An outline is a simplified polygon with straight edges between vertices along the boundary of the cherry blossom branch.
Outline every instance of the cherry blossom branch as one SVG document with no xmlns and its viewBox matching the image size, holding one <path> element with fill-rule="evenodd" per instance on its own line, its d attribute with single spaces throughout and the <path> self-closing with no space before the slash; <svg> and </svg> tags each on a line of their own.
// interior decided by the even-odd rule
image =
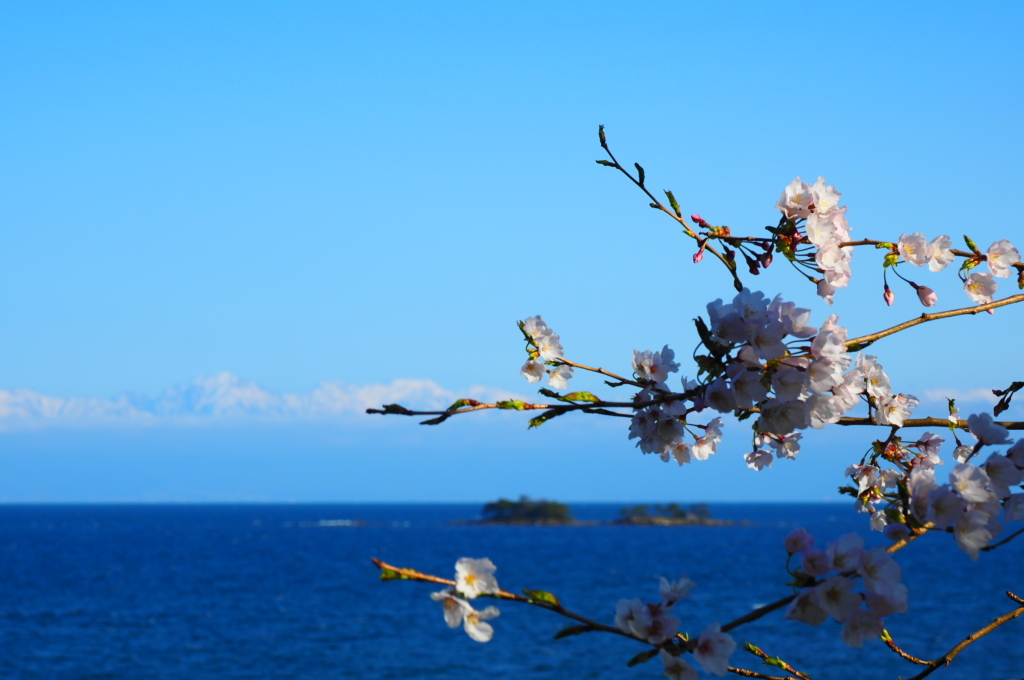
<svg viewBox="0 0 1024 680">
<path fill-rule="evenodd" d="M 624 384 L 627 384 L 642 388 L 646 387 L 646 385 L 637 381 L 623 377 L 601 368 L 596 368 L 577 363 L 560 357 L 557 361 L 562 364 L 603 375 L 619 381 Z"/>
<path fill-rule="evenodd" d="M 796 593 L 771 603 L 755 609 L 747 614 L 721 626 L 721 630 L 723 633 L 734 629 L 740 626 L 757 620 L 772 612 L 777 610 L 787 605 L 797 597 Z"/>
<path fill-rule="evenodd" d="M 514 601 L 539 607 L 556 613 L 584 624 L 586 628 L 578 632 L 598 631 L 617 634 L 637 641 L 649 646 L 647 641 L 614 627 L 597 622 L 564 608 L 556 598 L 554 602 L 540 600 L 502 590 L 495 593 L 485 595 L 499 599 Z M 370 558 L 381 571 L 381 580 L 406 580 L 435 583 L 454 587 L 458 585 L 456 581 L 433 576 L 413 569 L 397 567 L 386 563 L 378 558 Z"/>
<path fill-rule="evenodd" d="M 612 161 L 598 161 L 598 163 L 617 169 L 645 193 L 651 201 L 651 207 L 658 209 L 682 225 L 687 235 L 700 243 L 701 239 L 698 235 L 682 216 L 674 202 L 671 210 L 663 204 L 645 187 L 645 172 L 639 164 L 635 164 L 638 171 L 637 179 L 619 163 L 609 148 L 604 131 L 603 124 L 599 129 L 600 144 Z M 733 278 L 736 291 L 742 290 L 743 286 L 736 271 L 736 264 L 704 241 L 703 249 L 709 251 L 726 266 Z"/>
<path fill-rule="evenodd" d="M 838 247 L 853 247 L 865 245 L 877 246 L 893 246 L 895 242 L 887 241 L 882 241 L 871 239 L 863 239 L 859 240 L 849 241 L 839 243 Z M 950 253 L 956 256 L 966 258 L 978 258 L 980 254 L 971 251 L 967 251 L 956 249 L 949 249 Z M 1018 262 L 1008 266 L 1020 269 L 1024 267 L 1024 263 Z M 980 256 L 982 260 L 987 259 L 983 256 Z"/>
<path fill-rule="evenodd" d="M 931 662 L 920 659 L 909 654 L 897 646 L 888 630 L 883 628 L 880 637 L 886 645 L 901 657 L 913 663 L 921 665 L 930 665 Z"/>
<path fill-rule="evenodd" d="M 980 548 L 981 551 L 990 551 L 1004 545 L 1023 533 L 1024 533 L 1024 528 L 1022 528 L 1005 538 L 1001 540 L 996 543 Z"/>
<path fill-rule="evenodd" d="M 758 678 L 764 680 L 797 680 L 791 676 L 772 676 L 749 670 L 730 666 L 726 669 L 732 673 L 745 677 Z"/>
<path fill-rule="evenodd" d="M 952 420 L 948 418 L 929 417 L 904 420 L 902 427 L 948 427 L 951 423 L 955 423 L 956 427 L 969 431 L 969 425 L 967 420 L 960 419 Z M 887 425 L 880 425 L 870 418 L 843 417 L 836 423 L 845 426 L 861 426 L 865 425 L 883 427 Z M 1011 430 L 1024 430 L 1024 421 L 999 421 L 993 423 Z"/>
<path fill-rule="evenodd" d="M 744 646 L 744 650 L 762 659 L 765 663 L 765 665 L 769 665 L 777 667 L 795 676 L 801 680 L 812 680 L 809 676 L 795 669 L 785 661 L 778 657 L 772 657 L 759 648 L 747 641 Z"/>
<path fill-rule="evenodd" d="M 925 662 L 929 667 L 917 675 L 913 676 L 910 680 L 922 680 L 940 667 L 948 666 L 957 655 L 965 648 L 982 637 L 987 635 L 1004 624 L 1024 614 L 1024 598 L 1019 597 L 1010 591 L 1006 591 L 1007 596 L 1022 606 L 1004 615 L 997 618 L 990 624 L 969 635 L 943 656 L 933 661 Z M 904 657 L 917 663 L 922 661 L 907 655 Z"/>
<path fill-rule="evenodd" d="M 931 321 L 963 315 L 973 315 L 1003 306 L 1024 301 L 1024 294 L 1018 294 L 1004 299 L 971 307 L 934 313 L 924 313 L 920 317 L 902 323 L 885 330 L 846 341 L 845 345 L 852 351 L 857 351 L 865 348 L 879 339 L 917 325 Z"/>
</svg>

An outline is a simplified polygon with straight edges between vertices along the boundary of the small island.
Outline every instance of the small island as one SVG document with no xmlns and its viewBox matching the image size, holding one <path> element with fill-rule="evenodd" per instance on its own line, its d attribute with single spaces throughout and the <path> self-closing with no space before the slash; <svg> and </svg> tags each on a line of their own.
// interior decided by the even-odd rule
<svg viewBox="0 0 1024 680">
<path fill-rule="evenodd" d="M 605 522 L 576 520 L 566 504 L 544 499 L 532 499 L 524 495 L 517 501 L 502 498 L 484 505 L 481 514 L 481 519 L 469 522 L 456 522 L 456 524 L 543 526 L 641 525 L 646 526 L 674 526 L 695 525 L 716 526 L 733 525 L 733 521 L 712 518 L 709 507 L 702 503 L 692 505 L 685 509 L 677 503 L 632 506 L 621 510 L 617 519 Z"/>
<path fill-rule="evenodd" d="M 485 505 L 482 512 L 483 519 L 477 522 L 483 524 L 556 525 L 576 524 L 568 505 L 543 499 L 533 500 L 524 495 L 517 501 L 502 499 Z"/>
<path fill-rule="evenodd" d="M 622 509 L 620 513 L 620 517 L 611 523 L 621 525 L 670 526 L 692 525 L 708 525 L 715 526 L 732 525 L 733 521 L 712 518 L 709 507 L 704 503 L 693 504 L 687 509 L 682 508 L 678 503 L 670 503 L 666 505 L 656 504 L 652 507 L 647 505 L 638 505 Z"/>
</svg>

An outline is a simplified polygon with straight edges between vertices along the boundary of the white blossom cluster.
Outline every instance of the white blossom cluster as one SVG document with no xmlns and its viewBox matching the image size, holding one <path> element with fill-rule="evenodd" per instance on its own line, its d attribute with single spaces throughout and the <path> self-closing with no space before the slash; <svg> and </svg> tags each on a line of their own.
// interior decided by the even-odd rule
<svg viewBox="0 0 1024 680">
<path fill-rule="evenodd" d="M 1013 265 L 1020 261 L 1020 253 L 1007 239 L 994 242 L 988 249 L 985 256 L 990 272 L 972 272 L 964 281 L 964 291 L 976 303 L 981 304 L 992 302 L 998 287 L 995 278 L 1007 278 L 1013 269 Z M 949 236 L 941 235 L 929 242 L 923 233 L 902 234 L 896 245 L 901 258 L 907 263 L 919 267 L 927 265 L 932 272 L 939 272 L 956 259 L 951 250 L 951 241 Z M 918 296 L 926 306 L 933 306 L 937 298 L 930 288 L 923 286 L 916 286 Z"/>
<path fill-rule="evenodd" d="M 644 603 L 640 598 L 620 600 L 616 605 L 615 626 L 621 630 L 654 645 L 661 645 L 675 638 L 681 620 L 670 613 L 675 604 L 686 596 L 695 584 L 683 575 L 678 581 L 672 582 L 661 576 L 659 589 L 662 600 L 657 603 Z M 692 650 L 697 661 L 706 672 L 723 677 L 727 671 L 729 658 L 738 645 L 731 636 L 721 631 L 720 625 L 716 622 L 709 625 L 701 634 Z M 665 667 L 665 675 L 674 680 L 696 680 L 698 674 L 686 661 L 662 648 L 659 653 Z"/>
<path fill-rule="evenodd" d="M 551 369 L 547 368 L 548 362 L 554 364 L 565 356 L 558 334 L 548 327 L 540 315 L 526 318 L 522 326 L 523 332 L 529 336 L 531 348 L 529 349 L 530 357 L 521 369 L 520 373 L 531 383 L 539 382 L 547 373 L 549 385 L 555 389 L 564 389 L 568 387 L 568 381 L 573 377 L 574 371 L 572 367 L 564 364 L 558 365 Z"/>
<path fill-rule="evenodd" d="M 493 627 L 484 621 L 499 616 L 500 612 L 495 606 L 489 606 L 482 610 L 475 610 L 468 601 L 482 594 L 498 594 L 499 588 L 494 573 L 497 567 L 487 558 L 478 559 L 462 558 L 456 562 L 456 579 L 457 585 L 431 594 L 432 600 L 442 602 L 445 620 L 451 629 L 463 625 L 466 632 L 473 640 L 483 643 L 490 641 L 494 635 Z"/>
<path fill-rule="evenodd" d="M 817 249 L 815 260 L 825 276 L 817 284 L 817 293 L 831 305 L 836 289 L 848 287 L 851 274 L 852 249 L 839 247 L 841 243 L 849 240 L 850 229 L 846 217 L 847 207 L 838 205 L 841 195 L 834 186 L 827 185 L 823 177 L 819 177 L 813 186 L 796 177 L 784 190 L 776 206 L 791 221 L 806 220 L 805 229 L 807 238 Z"/>
<path fill-rule="evenodd" d="M 981 466 L 970 462 L 976 448 L 986 445 L 1010 444 L 1007 430 L 994 422 L 986 412 L 968 417 L 969 427 L 978 444 L 957 446 L 954 456 L 959 462 L 948 475 L 948 483 L 939 485 L 934 466 L 943 464 L 939 451 L 945 439 L 927 431 L 914 443 L 899 447 L 896 453 L 909 460 L 907 472 L 870 465 L 851 466 L 846 472 L 858 485 L 858 510 L 871 513 L 871 526 L 896 542 L 910 535 L 901 509 L 892 491 L 905 479 L 909 496 L 910 516 L 921 525 L 931 524 L 940 529 L 952 529 L 957 544 L 974 560 L 1002 529 L 1000 515 L 1004 521 L 1024 520 L 1024 493 L 1012 491 L 1024 482 L 1024 439 L 1015 443 L 1004 454 L 992 453 Z M 886 507 L 879 509 L 879 502 L 889 499 Z"/>
<path fill-rule="evenodd" d="M 975 465 L 967 460 L 975 447 L 959 446 L 955 455 L 964 462 L 957 464 L 949 474 L 948 483 L 940 485 L 937 480 L 933 464 L 928 460 L 919 461 L 910 472 L 907 485 L 910 495 L 910 513 L 921 523 L 929 522 L 942 529 L 952 528 L 956 542 L 972 559 L 977 559 L 981 549 L 987 546 L 1002 529 L 999 515 L 1006 521 L 1024 520 L 1024 493 L 1011 491 L 1024 482 L 1024 439 L 1009 447 L 1005 454 L 991 453 L 982 465 Z M 1006 429 L 994 423 L 987 413 L 970 416 L 968 420 L 972 433 L 981 445 L 1011 444 Z"/>
<path fill-rule="evenodd" d="M 802 589 L 787 609 L 785 617 L 818 626 L 830 616 L 842 624 L 841 637 L 849 646 L 861 647 L 865 641 L 879 636 L 884 628 L 882 619 L 890 614 L 906 612 L 908 588 L 901 583 L 901 569 L 884 547 L 865 550 L 863 538 L 855 534 L 849 534 L 829 544 L 825 550 L 814 548 L 814 539 L 805 529 L 799 528 L 790 533 L 783 543 L 789 555 L 801 554 L 800 572 L 816 579 L 824 578 L 823 582 Z M 865 592 L 854 592 L 858 577 L 862 580 Z"/>
</svg>

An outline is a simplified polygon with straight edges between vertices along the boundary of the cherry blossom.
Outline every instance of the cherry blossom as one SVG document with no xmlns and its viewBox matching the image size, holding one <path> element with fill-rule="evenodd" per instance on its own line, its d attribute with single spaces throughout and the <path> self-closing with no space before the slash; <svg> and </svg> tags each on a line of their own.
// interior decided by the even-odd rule
<svg viewBox="0 0 1024 680">
<path fill-rule="evenodd" d="M 726 633 L 721 632 L 719 623 L 715 622 L 708 626 L 701 634 L 698 640 L 696 648 L 693 653 L 701 667 L 707 672 L 723 677 L 727 671 L 729 657 L 735 650 L 737 645 L 734 639 Z"/>
<path fill-rule="evenodd" d="M 975 272 L 970 275 L 964 283 L 964 289 L 968 296 L 976 303 L 981 304 L 992 302 L 993 298 L 998 286 L 994 279 L 992 274 L 981 272 Z"/>
<path fill-rule="evenodd" d="M 987 251 L 986 255 L 989 268 L 993 276 L 1004 278 L 1009 276 L 1012 266 L 1020 260 L 1020 255 L 1017 249 L 1007 240 L 1003 239 L 992 244 Z"/>
<path fill-rule="evenodd" d="M 659 593 L 665 602 L 670 605 L 674 604 L 685 597 L 696 584 L 685 575 L 680 577 L 677 581 L 670 581 L 664 577 L 660 577 Z"/>
<path fill-rule="evenodd" d="M 933 272 L 937 272 L 942 270 L 957 258 L 951 251 L 952 242 L 949 236 L 942 235 L 932 240 L 929 246 L 931 252 L 931 256 L 929 262 L 929 269 Z"/>
<path fill-rule="evenodd" d="M 671 680 L 698 680 L 698 674 L 691 666 L 682 659 L 676 656 L 671 655 L 664 649 L 659 649 L 659 657 L 662 661 L 664 666 L 664 675 Z"/>
<path fill-rule="evenodd" d="M 840 575 L 833 575 L 824 582 L 816 586 L 818 601 L 821 607 L 838 622 L 843 622 L 848 618 L 860 607 L 861 599 L 860 594 L 851 591 L 856 584 L 854 580 Z"/>
<path fill-rule="evenodd" d="M 496 566 L 487 558 L 476 559 L 470 558 L 460 558 L 456 564 L 456 573 L 457 589 L 468 599 L 472 599 L 482 594 L 495 594 L 499 592 L 498 584 L 493 574 L 496 570 Z"/>
<path fill-rule="evenodd" d="M 784 190 L 776 206 L 788 218 L 793 220 L 807 217 L 810 213 L 810 207 L 813 203 L 814 197 L 811 186 L 797 177 Z"/>
<path fill-rule="evenodd" d="M 768 450 L 756 450 L 745 455 L 744 458 L 748 467 L 760 471 L 767 467 L 771 467 L 771 463 L 773 459 L 773 455 Z"/>
<path fill-rule="evenodd" d="M 485 643 L 491 640 L 494 634 L 493 627 L 489 624 L 484 622 L 484 620 L 494 618 L 500 615 L 499 610 L 493 606 L 489 606 L 481 611 L 474 610 L 471 606 L 466 612 L 464 618 L 464 628 L 468 635 L 474 640 L 478 642 Z"/>
<path fill-rule="evenodd" d="M 653 352 L 649 350 L 641 352 L 634 349 L 633 370 L 640 379 L 651 381 L 659 385 L 663 385 L 667 379 L 669 373 L 678 371 L 679 364 L 674 361 L 674 352 L 666 344 L 661 352 Z"/>
<path fill-rule="evenodd" d="M 822 608 L 819 602 L 818 592 L 816 588 L 806 588 L 799 593 L 786 610 L 785 619 L 801 621 L 813 626 L 817 626 L 824 622 L 829 616 L 828 612 Z"/>
<path fill-rule="evenodd" d="M 550 386 L 559 390 L 568 388 L 569 380 L 573 377 L 574 371 L 572 367 L 565 365 L 561 365 L 552 371 L 548 381 Z"/>
<path fill-rule="evenodd" d="M 884 629 L 884 625 L 879 617 L 871 611 L 858 609 L 847 620 L 841 631 L 841 639 L 851 647 L 862 647 L 864 641 L 879 637 Z"/>
<path fill-rule="evenodd" d="M 968 423 L 971 433 L 977 440 L 986 445 L 994 445 L 1012 443 L 1008 438 L 1009 431 L 1006 428 L 993 422 L 992 416 L 985 412 L 968 416 Z"/>
<path fill-rule="evenodd" d="M 790 555 L 803 552 L 813 547 L 814 541 L 813 536 L 802 527 L 800 527 L 790 532 L 784 541 L 784 547 Z"/>
<path fill-rule="evenodd" d="M 535 383 L 542 379 L 546 373 L 545 362 L 540 359 L 534 359 L 526 362 L 521 369 L 520 374 L 524 376 L 530 383 Z"/>
<path fill-rule="evenodd" d="M 905 262 L 919 267 L 929 263 L 932 257 L 933 252 L 924 235 L 916 232 L 908 235 L 902 234 L 897 244 L 898 252 Z"/>
</svg>

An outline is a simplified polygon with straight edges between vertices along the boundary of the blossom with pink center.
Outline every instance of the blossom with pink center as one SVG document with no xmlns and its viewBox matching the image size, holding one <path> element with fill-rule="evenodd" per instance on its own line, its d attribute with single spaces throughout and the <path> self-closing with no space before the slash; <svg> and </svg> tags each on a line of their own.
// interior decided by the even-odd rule
<svg viewBox="0 0 1024 680">
<path fill-rule="evenodd" d="M 705 671 L 723 677 L 727 671 L 729 657 L 735 650 L 737 645 L 734 639 L 726 633 L 721 632 L 719 623 L 715 622 L 708 626 L 701 634 L 698 640 L 696 648 L 693 653 L 699 663 Z"/>
<path fill-rule="evenodd" d="M 932 250 L 924 235 L 916 232 L 911 234 L 902 234 L 898 242 L 897 247 L 900 255 L 905 262 L 919 267 L 929 263 L 932 256 Z"/>
<path fill-rule="evenodd" d="M 670 605 L 674 604 L 685 597 L 696 584 L 683 574 L 677 581 L 670 581 L 664 577 L 660 577 L 659 593 L 665 602 Z"/>
<path fill-rule="evenodd" d="M 814 548 L 804 551 L 801 564 L 801 570 L 811 576 L 818 577 L 825 575 L 832 570 L 831 559 L 826 551 Z"/>
<path fill-rule="evenodd" d="M 526 362 L 521 369 L 520 373 L 527 379 L 529 383 L 535 383 L 542 379 L 546 372 L 545 362 L 541 359 L 534 359 Z"/>
<path fill-rule="evenodd" d="M 787 218 L 794 220 L 802 218 L 807 218 L 810 214 L 810 207 L 813 203 L 814 199 L 811 185 L 802 181 L 800 177 L 796 177 L 784 190 L 776 206 Z"/>
<path fill-rule="evenodd" d="M 664 671 L 664 675 L 671 680 L 698 680 L 698 674 L 691 666 L 682 659 L 669 653 L 664 649 L 659 649 L 659 658 L 663 661 Z"/>
<path fill-rule="evenodd" d="M 879 616 L 868 610 L 858 609 L 847 620 L 841 631 L 841 639 L 851 647 L 861 647 L 865 640 L 870 640 L 879 637 L 884 629 L 884 625 Z"/>
<path fill-rule="evenodd" d="M 846 577 L 839 575 L 834 575 L 816 587 L 819 605 L 839 622 L 843 622 L 848 618 L 860 607 L 861 597 L 859 593 L 851 592 L 856 582 Z"/>
<path fill-rule="evenodd" d="M 573 377 L 574 371 L 572 367 L 565 365 L 561 365 L 554 369 L 551 373 L 548 380 L 550 386 L 559 390 L 568 388 L 569 380 Z"/>
<path fill-rule="evenodd" d="M 744 459 L 749 468 L 760 471 L 767 467 L 771 467 L 771 463 L 773 459 L 773 455 L 767 450 L 758 449 L 752 452 L 745 454 Z"/>
<path fill-rule="evenodd" d="M 965 292 L 975 303 L 982 304 L 988 303 L 993 301 L 993 297 L 998 287 L 992 274 L 983 272 L 974 272 L 965 280 L 964 285 Z"/>
<path fill-rule="evenodd" d="M 802 527 L 800 527 L 790 532 L 784 540 L 784 546 L 789 554 L 794 554 L 803 552 L 813 547 L 814 541 L 813 536 Z"/>
<path fill-rule="evenodd" d="M 991 244 L 986 254 L 988 265 L 990 270 L 994 276 L 1002 278 L 1007 277 L 1012 269 L 1012 266 L 1020 260 L 1020 253 L 1008 240 L 1004 239 Z"/>
<path fill-rule="evenodd" d="M 801 621 L 813 626 L 818 626 L 828 618 L 829 613 L 819 605 L 817 588 L 806 588 L 799 593 L 786 610 L 785 619 Z"/>
</svg>

